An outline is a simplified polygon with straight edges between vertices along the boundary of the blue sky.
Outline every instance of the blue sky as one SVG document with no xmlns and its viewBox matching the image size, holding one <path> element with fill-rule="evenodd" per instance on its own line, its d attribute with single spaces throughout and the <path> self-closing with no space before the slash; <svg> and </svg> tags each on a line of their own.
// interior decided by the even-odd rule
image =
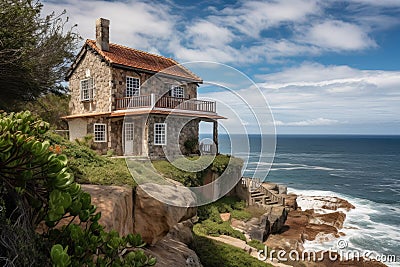
<svg viewBox="0 0 400 267">
<path fill-rule="evenodd" d="M 170 57 L 182 62 L 204 60 L 223 63 L 238 69 L 250 77 L 258 86 L 269 102 L 278 132 L 282 134 L 322 133 L 329 134 L 400 134 L 400 0 L 348 0 L 342 1 L 328 0 L 236 1 L 200 1 L 189 6 L 187 1 L 112 1 L 64 0 L 60 1 L 45 1 L 44 13 L 66 9 L 71 24 L 78 24 L 78 30 L 83 38 L 94 39 L 94 26 L 96 18 L 103 17 L 110 19 L 110 41 Z M 218 99 L 227 99 L 226 92 L 201 90 L 203 96 Z M 245 95 L 252 96 L 254 88 L 240 88 Z M 248 124 L 255 123 L 249 119 Z"/>
</svg>

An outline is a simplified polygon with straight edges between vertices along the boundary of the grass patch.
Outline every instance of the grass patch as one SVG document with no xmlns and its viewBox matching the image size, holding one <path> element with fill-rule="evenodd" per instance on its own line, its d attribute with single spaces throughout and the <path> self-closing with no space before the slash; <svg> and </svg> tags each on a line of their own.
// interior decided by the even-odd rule
<svg viewBox="0 0 400 267">
<path fill-rule="evenodd" d="M 101 166 L 96 166 L 90 165 L 82 166 L 82 170 L 85 174 L 79 180 L 80 183 L 86 183 L 104 185 L 116 185 L 121 186 L 126 185 L 134 187 L 136 186 L 136 182 L 131 175 L 125 161 L 125 159 L 121 158 L 113 158 L 109 159 L 107 163 Z"/>
<path fill-rule="evenodd" d="M 225 235 L 240 239 L 244 241 L 246 241 L 246 239 L 243 233 L 239 231 L 232 228 L 229 222 L 223 222 L 219 223 L 208 219 L 209 220 L 206 220 L 201 223 L 194 225 L 193 230 L 196 234 L 204 236 L 206 235 L 215 236 Z"/>
<path fill-rule="evenodd" d="M 248 211 L 244 210 L 233 210 L 231 213 L 231 217 L 239 220 L 246 221 L 252 218 L 253 216 Z"/>
<path fill-rule="evenodd" d="M 214 159 L 213 156 L 204 156 L 200 157 L 198 156 L 179 158 L 172 163 L 165 160 L 155 160 L 152 162 L 154 167 L 159 173 L 165 177 L 179 182 L 186 186 L 191 187 L 199 186 L 203 185 L 203 182 L 206 172 L 211 171 L 220 175 L 226 171 L 240 171 L 244 162 L 240 159 L 226 155 L 219 154 Z M 228 170 L 227 168 L 229 164 L 230 168 Z"/>
<path fill-rule="evenodd" d="M 245 208 L 244 207 L 244 211 L 251 215 L 251 218 L 255 217 L 258 218 L 262 216 L 262 215 L 266 213 L 266 210 L 264 208 L 256 206 L 250 206 Z"/>
<path fill-rule="evenodd" d="M 257 249 L 259 252 L 259 250 L 263 250 L 264 252 L 265 248 L 265 244 L 264 244 L 261 242 L 257 240 L 250 240 L 252 241 L 248 241 L 247 244 L 252 247 Z M 269 256 L 268 254 L 267 256 Z"/>
<path fill-rule="evenodd" d="M 199 221 L 205 220 L 209 218 L 214 207 L 220 213 L 232 212 L 234 210 L 240 210 L 238 211 L 244 210 L 246 205 L 245 202 L 236 197 L 223 197 L 215 202 L 199 207 L 198 208 L 198 213 Z"/>
<path fill-rule="evenodd" d="M 68 166 L 73 174 L 74 172 L 75 180 L 79 183 L 85 184 L 86 183 L 104 185 L 128 185 L 133 187 L 137 185 L 131 175 L 124 159 L 114 159 L 99 155 L 95 151 L 84 145 L 79 144 L 75 142 L 72 142 L 54 133 L 49 132 L 45 134 L 45 139 L 51 143 L 55 152 L 65 154 L 68 158 L 69 162 Z"/>
<path fill-rule="evenodd" d="M 211 240 L 203 236 L 200 236 L 195 234 L 193 244 L 191 248 L 194 250 L 199 257 L 201 262 L 203 266 L 212 267 L 219 267 L 223 266 L 228 267 L 240 267 L 244 266 L 259 267 L 272 267 L 272 265 L 268 264 L 257 259 L 251 256 L 246 252 L 238 248 L 213 240 Z"/>
</svg>

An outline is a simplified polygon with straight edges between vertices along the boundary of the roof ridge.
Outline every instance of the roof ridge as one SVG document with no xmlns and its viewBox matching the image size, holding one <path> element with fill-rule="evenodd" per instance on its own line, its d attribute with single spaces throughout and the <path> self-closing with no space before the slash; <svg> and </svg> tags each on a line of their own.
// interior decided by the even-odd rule
<svg viewBox="0 0 400 267">
<path fill-rule="evenodd" d="M 169 69 L 173 66 L 179 67 L 179 70 L 172 70 L 173 73 L 169 74 L 190 79 L 196 82 L 202 82 L 202 79 L 190 70 L 172 58 L 168 58 L 164 56 L 159 55 L 122 45 L 113 43 L 110 43 L 110 48 L 113 47 L 113 50 L 117 50 L 126 51 L 126 53 L 134 54 L 137 53 L 137 56 L 141 58 L 148 57 L 153 58 L 154 61 L 158 64 L 157 62 L 164 62 L 163 65 L 164 65 L 163 69 L 151 67 L 146 68 L 151 71 L 169 73 L 165 71 Z M 106 60 L 110 63 L 114 64 L 115 63 L 121 62 L 117 54 L 101 50 L 97 45 L 95 40 L 87 39 L 85 44 L 92 48 L 98 53 Z M 129 66 L 129 64 L 125 62 L 119 63 L 123 65 Z"/>
</svg>

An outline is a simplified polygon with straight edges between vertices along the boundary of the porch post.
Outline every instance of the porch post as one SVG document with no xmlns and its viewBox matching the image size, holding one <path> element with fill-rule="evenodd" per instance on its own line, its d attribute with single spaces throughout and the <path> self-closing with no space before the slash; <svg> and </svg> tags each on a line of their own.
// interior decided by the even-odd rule
<svg viewBox="0 0 400 267">
<path fill-rule="evenodd" d="M 215 144 L 216 148 L 216 153 L 217 155 L 219 150 L 218 147 L 218 122 L 219 121 L 215 120 L 213 122 L 213 140 Z"/>
<path fill-rule="evenodd" d="M 155 106 L 155 94 L 153 93 L 151 93 L 150 97 L 151 97 L 150 101 L 151 99 L 151 108 L 154 108 Z"/>
</svg>

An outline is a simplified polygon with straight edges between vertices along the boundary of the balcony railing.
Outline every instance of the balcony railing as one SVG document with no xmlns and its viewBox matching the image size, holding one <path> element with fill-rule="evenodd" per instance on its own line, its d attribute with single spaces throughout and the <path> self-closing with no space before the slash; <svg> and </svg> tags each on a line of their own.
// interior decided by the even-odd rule
<svg viewBox="0 0 400 267">
<path fill-rule="evenodd" d="M 116 109 L 119 110 L 140 108 L 149 107 L 186 110 L 192 111 L 211 112 L 216 113 L 216 103 L 213 101 L 208 101 L 195 99 L 175 98 L 177 97 L 164 96 L 160 97 L 156 102 L 157 97 L 153 94 L 149 95 L 135 96 L 130 97 L 118 98 L 116 100 Z"/>
</svg>

